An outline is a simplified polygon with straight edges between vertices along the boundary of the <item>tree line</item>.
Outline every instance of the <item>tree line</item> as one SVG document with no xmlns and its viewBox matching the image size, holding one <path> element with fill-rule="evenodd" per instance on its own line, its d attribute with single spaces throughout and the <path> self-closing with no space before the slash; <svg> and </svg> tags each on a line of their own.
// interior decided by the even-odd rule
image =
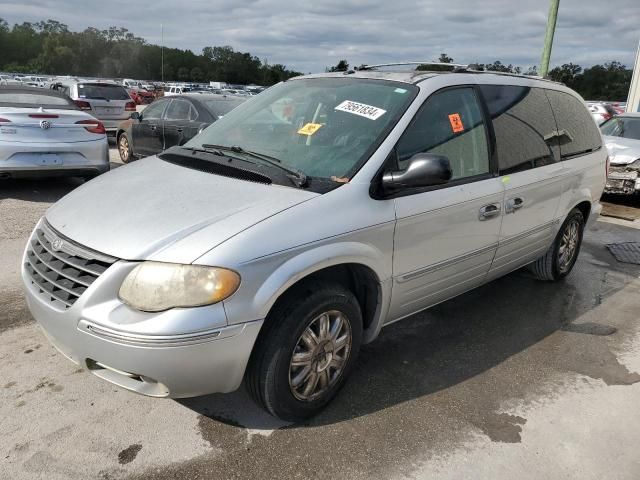
<svg viewBox="0 0 640 480">
<path fill-rule="evenodd" d="M 115 78 L 130 78 L 152 80 L 178 81 L 207 82 L 211 80 L 237 84 L 249 84 L 270 85 L 301 74 L 281 64 L 271 64 L 249 53 L 236 51 L 231 46 L 207 46 L 200 55 L 191 51 L 165 47 L 163 54 L 161 46 L 148 43 L 125 28 L 113 27 L 101 30 L 90 26 L 81 32 L 70 31 L 68 26 L 55 20 L 10 25 L 0 17 L 0 71 L 16 73 L 30 73 L 46 75 L 62 75 Z M 162 57 L 164 53 L 164 73 L 162 67 Z"/>
<path fill-rule="evenodd" d="M 551 69 L 548 73 L 548 78 L 562 83 L 576 91 L 584 98 L 588 100 L 626 101 L 631 83 L 632 71 L 618 61 L 613 61 L 585 68 L 573 63 L 564 64 Z M 503 64 L 500 60 L 492 63 L 471 63 L 468 68 L 476 70 L 531 75 L 537 75 L 537 66 L 523 67 L 511 64 Z M 325 68 L 329 72 L 344 71 L 349 69 L 349 61 L 342 59 L 334 66 Z M 440 65 L 425 65 L 417 66 L 418 70 L 440 71 L 449 70 L 452 68 Z M 436 62 L 443 63 L 454 63 L 454 59 L 443 52 Z"/>
</svg>

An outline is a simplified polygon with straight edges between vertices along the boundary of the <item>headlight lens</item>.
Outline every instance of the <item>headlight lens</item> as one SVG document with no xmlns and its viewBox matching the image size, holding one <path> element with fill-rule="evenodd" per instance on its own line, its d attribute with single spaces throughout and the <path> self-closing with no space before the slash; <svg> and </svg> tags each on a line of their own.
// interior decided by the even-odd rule
<svg viewBox="0 0 640 480">
<path fill-rule="evenodd" d="M 157 312 L 176 307 L 191 307 L 207 305 L 219 302 L 233 294 L 240 285 L 240 276 L 234 271 L 222 268 L 194 265 L 185 265 L 147 261 L 140 264 L 129 273 L 120 287 L 119 296 L 122 301 L 135 309 L 150 312 Z"/>
</svg>

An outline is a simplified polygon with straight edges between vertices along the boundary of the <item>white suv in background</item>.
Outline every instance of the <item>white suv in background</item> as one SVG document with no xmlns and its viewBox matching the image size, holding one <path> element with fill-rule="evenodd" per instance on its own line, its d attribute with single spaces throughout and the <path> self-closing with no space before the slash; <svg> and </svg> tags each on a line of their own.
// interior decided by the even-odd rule
<svg viewBox="0 0 640 480">
<path fill-rule="evenodd" d="M 122 85 L 107 81 L 61 80 L 51 84 L 50 88 L 64 93 L 69 96 L 80 109 L 88 113 L 102 122 L 108 135 L 115 136 L 120 123 L 130 118 L 132 112 L 136 112 L 136 105 Z"/>
</svg>

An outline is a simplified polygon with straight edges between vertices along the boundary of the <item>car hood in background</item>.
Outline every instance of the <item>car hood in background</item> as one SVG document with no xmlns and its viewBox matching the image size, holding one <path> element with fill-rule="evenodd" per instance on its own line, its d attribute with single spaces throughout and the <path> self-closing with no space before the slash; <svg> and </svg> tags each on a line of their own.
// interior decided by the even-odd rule
<svg viewBox="0 0 640 480">
<path fill-rule="evenodd" d="M 620 137 L 604 136 L 604 140 L 610 156 L 610 163 L 613 165 L 626 165 L 634 162 L 635 160 L 640 159 L 640 140 L 630 139 Z"/>
<path fill-rule="evenodd" d="M 53 228 L 73 241 L 102 253 L 128 260 L 152 260 L 182 263 L 190 263 L 224 241 L 260 221 L 297 204 L 318 196 L 316 193 L 277 185 L 265 185 L 203 172 L 165 162 L 155 157 L 149 157 L 103 175 L 74 190 L 51 207 L 46 214 L 46 219 Z"/>
</svg>

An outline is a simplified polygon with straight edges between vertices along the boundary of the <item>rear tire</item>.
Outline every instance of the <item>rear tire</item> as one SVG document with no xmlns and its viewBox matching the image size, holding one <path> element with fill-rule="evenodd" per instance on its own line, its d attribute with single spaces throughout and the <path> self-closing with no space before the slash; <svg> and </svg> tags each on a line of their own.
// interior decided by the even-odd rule
<svg viewBox="0 0 640 480">
<path fill-rule="evenodd" d="M 545 281 L 557 281 L 562 279 L 570 273 L 574 266 L 580 251 L 583 235 L 585 223 L 584 217 L 581 211 L 577 209 L 573 209 L 569 214 L 560 229 L 553 243 L 544 255 L 532 263 L 529 267 L 537 279 Z"/>
<path fill-rule="evenodd" d="M 355 364 L 362 340 L 362 315 L 358 302 L 351 292 L 338 285 L 319 283 L 310 283 L 295 290 L 270 313 L 252 354 L 247 371 L 246 384 L 253 399 L 272 415 L 288 421 L 300 421 L 316 415 L 335 397 Z"/>
<path fill-rule="evenodd" d="M 133 160 L 133 154 L 129 140 L 127 134 L 123 132 L 117 138 L 117 144 L 120 157 L 121 161 L 126 164 Z"/>
</svg>

